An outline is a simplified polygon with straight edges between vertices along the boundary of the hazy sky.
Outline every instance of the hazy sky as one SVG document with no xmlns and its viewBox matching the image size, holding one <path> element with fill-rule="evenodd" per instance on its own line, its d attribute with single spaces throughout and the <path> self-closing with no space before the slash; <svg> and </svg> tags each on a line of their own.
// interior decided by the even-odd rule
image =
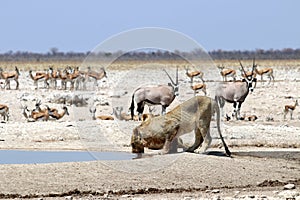
<svg viewBox="0 0 300 200">
<path fill-rule="evenodd" d="M 300 1 L 294 0 L 189 0 L 185 1 L 167 0 L 153 0 L 149 1 L 135 0 L 108 0 L 104 1 L 96 0 L 23 0 L 0 0 L 0 52 L 15 51 L 48 52 L 50 48 L 55 47 L 64 52 L 72 51 L 76 52 L 89 51 L 106 39 L 121 32 L 136 28 L 149 27 L 158 27 L 172 29 L 183 33 L 192 38 L 208 50 L 222 49 L 227 50 L 253 50 L 259 48 L 265 49 L 300 48 Z"/>
</svg>

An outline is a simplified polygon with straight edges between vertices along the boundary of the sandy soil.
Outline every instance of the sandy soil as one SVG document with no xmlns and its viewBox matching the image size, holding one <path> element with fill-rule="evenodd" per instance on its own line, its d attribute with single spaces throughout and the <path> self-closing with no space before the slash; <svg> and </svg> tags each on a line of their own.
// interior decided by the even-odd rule
<svg viewBox="0 0 300 200">
<path fill-rule="evenodd" d="M 216 133 L 215 121 L 212 122 L 212 128 L 213 144 L 206 155 L 183 153 L 161 156 L 152 156 L 158 152 L 148 150 L 142 159 L 115 161 L 102 161 L 21 165 L 0 165 L 0 198 L 24 198 L 63 199 L 67 198 L 80 199 L 100 199 L 104 198 L 117 199 L 159 199 L 163 198 L 178 199 L 230 199 L 234 198 L 253 199 L 280 199 L 293 198 L 300 199 L 300 113 L 298 107 L 293 114 L 294 120 L 283 120 L 283 108 L 285 104 L 293 104 L 294 100 L 300 98 L 300 67 L 280 67 L 274 68 L 275 83 L 269 85 L 265 82 L 258 82 L 257 87 L 247 98 L 242 107 L 242 113 L 257 115 L 258 120 L 254 122 L 238 121 L 222 122 L 223 135 L 233 154 L 232 158 L 225 157 L 222 152 L 221 143 Z M 148 83 L 167 83 L 166 75 L 161 70 L 161 65 L 150 64 L 130 70 L 113 70 L 107 69 L 108 79 L 101 82 L 98 89 L 83 91 L 73 92 L 60 90 L 44 89 L 35 90 L 32 81 L 28 76 L 28 72 L 22 72 L 20 82 L 20 90 L 1 90 L 1 103 L 9 104 L 11 116 L 9 122 L 0 124 L 0 149 L 68 150 L 109 151 L 131 152 L 129 144 L 132 129 L 140 122 L 110 121 L 91 120 L 88 108 L 92 105 L 97 105 L 97 115 L 111 115 L 112 107 L 123 106 L 126 112 L 130 102 L 131 94 L 137 86 Z M 42 100 L 42 105 L 48 105 L 61 109 L 61 104 L 49 103 L 54 95 L 72 95 L 77 94 L 89 99 L 89 105 L 84 107 L 68 106 L 70 115 L 59 120 L 29 122 L 21 115 L 21 105 L 27 105 L 33 107 L 36 99 Z M 172 104 L 169 109 L 190 98 L 193 94 L 183 68 L 180 68 L 179 74 L 180 88 L 180 95 Z M 216 85 L 222 80 L 216 68 L 203 69 L 208 90 L 208 95 L 213 96 Z M 296 189 L 284 191 L 283 186 L 289 183 L 295 184 Z M 193 139 L 193 133 L 183 137 L 184 142 L 191 143 Z M 231 104 L 226 104 L 224 112 L 230 114 L 232 110 Z M 175 74 L 175 68 L 167 68 L 171 76 Z M 160 107 L 155 112 L 160 113 Z"/>
</svg>

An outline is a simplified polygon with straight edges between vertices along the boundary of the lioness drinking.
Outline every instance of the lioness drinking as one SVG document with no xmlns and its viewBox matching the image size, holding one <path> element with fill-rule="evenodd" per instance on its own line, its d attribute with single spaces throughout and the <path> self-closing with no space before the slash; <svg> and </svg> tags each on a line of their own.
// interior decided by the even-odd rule
<svg viewBox="0 0 300 200">
<path fill-rule="evenodd" d="M 212 140 L 209 129 L 212 116 L 216 111 L 217 115 L 217 128 L 227 155 L 230 156 L 231 154 L 222 136 L 220 128 L 220 110 L 215 100 L 205 96 L 196 96 L 179 105 L 165 115 L 151 118 L 146 116 L 142 123 L 134 129 L 131 140 L 132 152 L 135 153 L 144 153 L 144 147 L 151 149 L 162 149 L 161 154 L 171 153 L 171 147 L 173 142 L 177 143 L 179 137 L 194 130 L 195 134 L 195 141 L 193 145 L 187 149 L 188 152 L 203 153 L 208 148 Z M 201 144 L 201 148 L 197 148 L 200 146 Z"/>
</svg>

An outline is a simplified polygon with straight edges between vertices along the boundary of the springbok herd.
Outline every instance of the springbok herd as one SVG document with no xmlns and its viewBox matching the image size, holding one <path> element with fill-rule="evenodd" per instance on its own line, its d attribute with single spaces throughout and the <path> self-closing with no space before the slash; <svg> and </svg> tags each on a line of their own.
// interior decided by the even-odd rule
<svg viewBox="0 0 300 200">
<path fill-rule="evenodd" d="M 215 98 L 222 111 L 226 101 L 233 104 L 233 110 L 232 117 L 238 120 L 244 120 L 255 121 L 258 117 L 254 115 L 246 116 L 241 116 L 240 111 L 242 103 L 244 102 L 249 92 L 252 92 L 256 86 L 258 74 L 262 83 L 265 76 L 269 79 L 269 84 L 274 81 L 273 68 L 259 68 L 253 59 L 253 63 L 251 71 L 246 71 L 240 61 L 240 79 L 235 69 L 226 68 L 222 65 L 217 66 L 223 80 L 219 85 L 215 95 Z M 139 87 L 132 91 L 132 96 L 129 113 L 123 112 L 123 107 L 119 107 L 113 108 L 113 115 L 106 115 L 96 116 L 96 108 L 92 107 L 89 109 L 92 115 L 92 119 L 111 120 L 117 119 L 120 120 L 141 120 L 145 104 L 151 108 L 155 105 L 162 105 L 162 115 L 166 114 L 166 109 L 179 94 L 178 66 L 175 80 L 172 79 L 168 72 L 164 70 L 165 74 L 169 78 L 170 83 L 166 85 L 160 85 L 154 86 L 152 85 Z M 79 67 L 74 67 L 68 66 L 61 70 L 57 70 L 51 65 L 46 71 L 35 71 L 29 70 L 28 75 L 32 81 L 36 90 L 43 88 L 45 89 L 73 91 L 80 90 L 87 90 L 87 83 L 92 82 L 94 88 L 98 86 L 98 81 L 108 77 L 104 68 L 100 68 L 96 71 L 89 67 L 84 71 L 80 70 Z M 63 106 L 61 112 L 56 108 L 52 108 L 46 105 L 42 110 L 41 106 L 41 102 L 37 100 L 35 109 L 30 109 L 24 105 L 22 108 L 22 115 L 29 121 L 35 121 L 42 120 L 46 121 L 51 118 L 58 120 L 64 116 L 69 114 L 67 106 Z M 186 76 L 189 80 L 191 92 L 193 91 L 194 96 L 199 95 L 200 90 L 206 97 L 207 93 L 207 85 L 205 81 L 205 76 L 203 72 L 198 70 L 190 71 L 190 67 L 184 66 Z M 12 89 L 11 82 L 15 81 L 15 89 L 19 91 L 19 82 L 20 72 L 17 66 L 13 71 L 5 71 L 0 67 L 0 80 L 2 92 Z M 283 116 L 286 120 L 286 116 L 289 112 L 291 120 L 293 112 L 298 104 L 296 99 L 292 105 L 283 105 Z M 5 121 L 9 121 L 9 105 L 0 104 L 0 113 Z M 230 120 L 231 118 L 227 113 L 225 119 Z M 135 115 L 135 104 L 137 107 L 136 111 L 139 115 Z"/>
</svg>

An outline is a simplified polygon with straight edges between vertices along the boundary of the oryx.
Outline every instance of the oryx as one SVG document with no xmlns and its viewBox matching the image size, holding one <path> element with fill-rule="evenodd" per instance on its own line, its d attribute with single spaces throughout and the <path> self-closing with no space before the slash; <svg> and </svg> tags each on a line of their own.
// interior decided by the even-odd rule
<svg viewBox="0 0 300 200">
<path fill-rule="evenodd" d="M 250 90 L 252 92 L 255 87 L 256 83 L 256 78 L 253 77 L 253 73 L 255 65 L 255 60 L 253 60 L 253 65 L 251 74 L 247 76 L 247 75 L 241 62 L 242 61 L 239 61 L 242 69 L 244 73 L 245 77 L 242 81 L 230 82 L 225 82 L 220 85 L 219 86 L 216 91 L 215 98 L 219 105 L 222 110 L 225 104 L 225 101 L 231 103 L 233 103 L 234 110 L 233 115 L 237 119 L 241 118 L 240 117 L 240 109 L 242 104 L 245 100 Z M 254 82 L 255 84 L 252 83 Z"/>
<path fill-rule="evenodd" d="M 131 116 L 132 120 L 134 116 L 134 107 L 135 101 L 137 104 L 137 110 L 140 120 L 144 109 L 145 104 L 150 105 L 161 105 L 162 107 L 162 114 L 163 116 L 166 112 L 166 108 L 172 103 L 175 98 L 175 97 L 179 95 L 178 74 L 178 68 L 177 66 L 176 73 L 176 81 L 174 82 L 173 80 L 166 70 L 163 69 L 169 78 L 171 82 L 166 85 L 154 85 L 142 86 L 138 88 L 133 92 L 131 104 L 130 108 L 129 108 L 131 112 Z"/>
</svg>

